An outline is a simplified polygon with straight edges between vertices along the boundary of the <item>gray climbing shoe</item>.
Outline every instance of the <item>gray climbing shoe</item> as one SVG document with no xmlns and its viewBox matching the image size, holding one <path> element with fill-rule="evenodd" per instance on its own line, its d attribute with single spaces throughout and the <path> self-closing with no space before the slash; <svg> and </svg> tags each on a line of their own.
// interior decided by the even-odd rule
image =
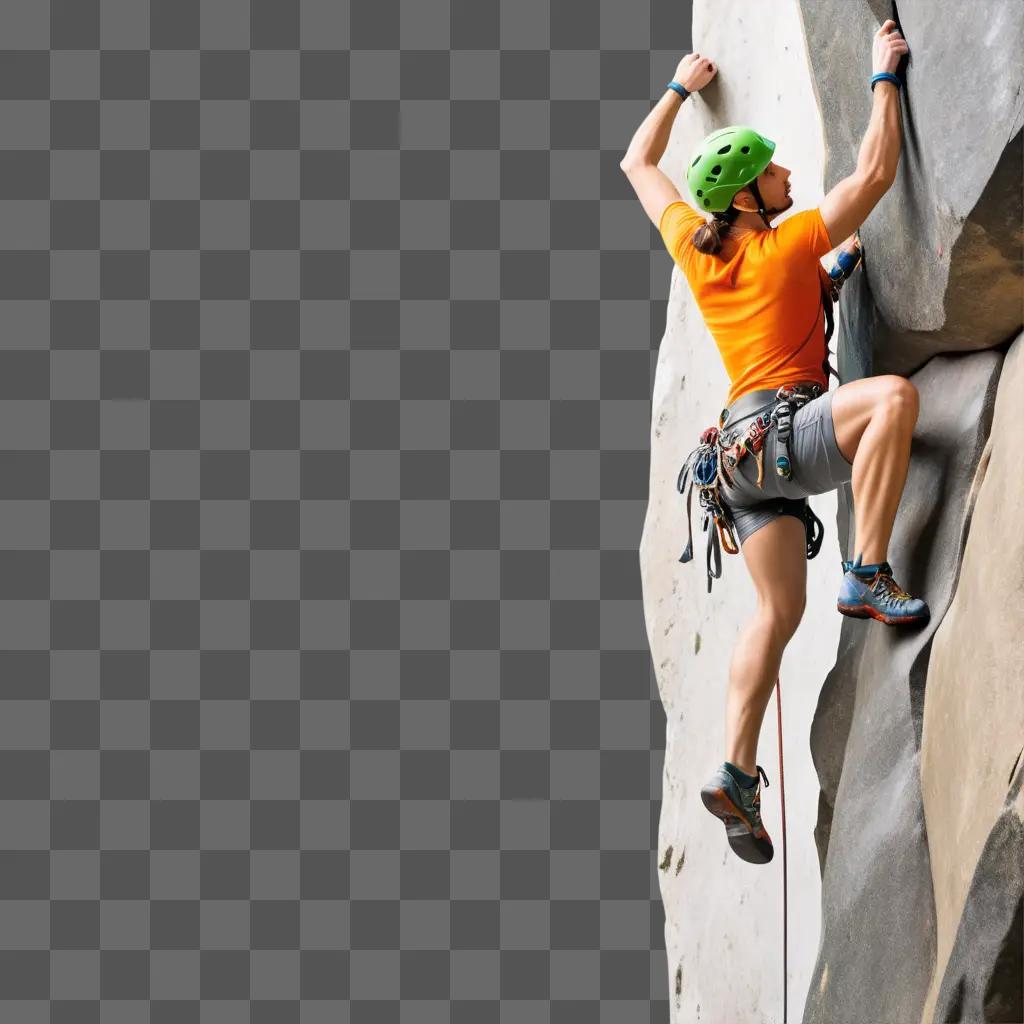
<svg viewBox="0 0 1024 1024">
<path fill-rule="evenodd" d="M 723 821 L 730 847 L 741 859 L 753 863 L 766 863 L 772 860 L 774 852 L 772 841 L 762 822 L 760 814 L 760 778 L 768 786 L 768 779 L 762 767 L 758 765 L 759 782 L 749 787 L 740 785 L 723 763 L 701 789 L 701 799 L 708 811 Z"/>
<path fill-rule="evenodd" d="M 930 611 L 926 602 L 919 598 L 915 598 L 898 586 L 893 579 L 891 567 L 887 561 L 865 567 L 875 570 L 870 577 L 853 571 L 861 567 L 861 555 L 854 562 L 842 561 L 844 575 L 837 600 L 837 609 L 841 614 L 858 618 L 873 618 L 888 625 L 917 624 L 927 622 L 930 616 Z"/>
</svg>

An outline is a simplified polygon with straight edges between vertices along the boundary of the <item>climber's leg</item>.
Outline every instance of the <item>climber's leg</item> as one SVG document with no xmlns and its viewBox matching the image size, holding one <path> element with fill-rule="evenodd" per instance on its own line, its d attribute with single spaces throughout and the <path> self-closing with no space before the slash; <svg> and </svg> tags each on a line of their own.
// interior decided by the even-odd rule
<svg viewBox="0 0 1024 1024">
<path fill-rule="evenodd" d="M 756 611 L 744 624 L 736 643 L 730 665 L 726 709 L 726 759 L 746 774 L 756 776 L 756 747 L 763 717 L 777 677 L 784 649 L 800 622 L 806 602 L 806 536 L 804 521 L 792 515 L 780 515 L 749 535 L 741 549 L 757 593 Z"/>
<path fill-rule="evenodd" d="M 908 471 L 912 435 L 919 411 L 918 391 L 910 382 L 899 376 L 883 376 L 855 382 L 836 390 L 833 402 L 835 435 L 840 452 L 853 452 L 851 482 L 853 491 L 856 534 L 853 557 L 845 568 L 836 607 L 844 615 L 859 618 L 873 618 L 891 626 L 916 625 L 927 621 L 931 613 L 926 602 L 907 593 L 896 583 L 886 553 Z"/>
<path fill-rule="evenodd" d="M 852 556 L 861 555 L 864 564 L 885 562 L 888 545 L 907 474 L 912 434 L 918 417 L 919 403 L 917 389 L 909 380 L 896 375 L 885 375 L 852 382 L 837 389 L 832 396 L 832 418 L 837 446 L 852 467 L 851 485 L 853 489 L 856 539 Z"/>
</svg>

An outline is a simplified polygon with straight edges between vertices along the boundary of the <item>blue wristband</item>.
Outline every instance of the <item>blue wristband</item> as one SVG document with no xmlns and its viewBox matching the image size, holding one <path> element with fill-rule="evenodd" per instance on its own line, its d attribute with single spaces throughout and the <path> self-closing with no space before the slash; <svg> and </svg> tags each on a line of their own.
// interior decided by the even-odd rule
<svg viewBox="0 0 1024 1024">
<path fill-rule="evenodd" d="M 899 89 L 902 85 L 902 82 L 895 74 L 884 72 L 873 75 L 870 81 L 872 92 L 876 82 L 883 80 L 893 82 Z"/>
<path fill-rule="evenodd" d="M 666 88 L 672 89 L 678 93 L 684 101 L 690 93 L 686 88 L 674 81 L 671 81 L 666 84 Z"/>
</svg>

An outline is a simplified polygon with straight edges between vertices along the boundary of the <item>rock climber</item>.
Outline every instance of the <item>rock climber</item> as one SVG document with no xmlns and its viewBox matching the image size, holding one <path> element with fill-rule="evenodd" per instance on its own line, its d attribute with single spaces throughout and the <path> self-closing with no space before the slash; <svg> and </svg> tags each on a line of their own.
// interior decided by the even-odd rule
<svg viewBox="0 0 1024 1024">
<path fill-rule="evenodd" d="M 912 434 L 920 409 L 917 388 L 903 376 L 885 375 L 852 381 L 829 392 L 820 277 L 827 274 L 819 261 L 845 239 L 847 243 L 895 181 L 901 142 L 898 65 L 909 49 L 894 21 L 887 19 L 873 36 L 872 111 L 853 174 L 838 183 L 815 208 L 797 212 L 773 228 L 770 222 L 793 206 L 790 169 L 773 158 L 775 143 L 749 127 L 731 126 L 707 137 L 690 160 L 687 176 L 694 210 L 659 167 L 675 117 L 688 93 L 699 91 L 718 74 L 714 61 L 700 51 L 684 55 L 666 92 L 636 132 L 620 165 L 689 285 L 732 383 L 720 421 L 732 432 L 771 406 L 780 387 L 806 381 L 818 385 L 792 415 L 788 446 L 792 475 L 776 469 L 777 429 L 764 436 L 762 485 L 755 457 L 742 459 L 721 494 L 738 530 L 739 543 L 757 595 L 757 609 L 740 632 L 730 665 L 726 712 L 726 760 L 701 790 L 705 806 L 724 822 L 730 846 L 739 857 L 754 864 L 771 861 L 774 847 L 760 817 L 760 781 L 769 782 L 756 757 L 757 738 L 785 648 L 803 616 L 806 594 L 806 498 L 853 483 L 857 559 L 846 562 L 836 607 L 843 614 L 899 626 L 927 620 L 928 604 L 899 588 L 885 557 L 908 469 Z"/>
</svg>

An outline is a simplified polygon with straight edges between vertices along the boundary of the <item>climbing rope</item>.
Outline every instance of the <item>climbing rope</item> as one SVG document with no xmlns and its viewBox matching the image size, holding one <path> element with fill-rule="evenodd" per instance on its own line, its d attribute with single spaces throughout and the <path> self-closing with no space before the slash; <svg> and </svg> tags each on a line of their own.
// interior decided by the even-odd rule
<svg viewBox="0 0 1024 1024">
<path fill-rule="evenodd" d="M 781 812 L 783 847 L 783 965 L 784 969 L 783 986 L 783 1024 L 787 1022 L 788 942 L 788 904 L 786 822 L 783 753 L 781 698 L 781 690 L 778 675 L 775 686 L 777 711 L 779 768 Z"/>
</svg>

